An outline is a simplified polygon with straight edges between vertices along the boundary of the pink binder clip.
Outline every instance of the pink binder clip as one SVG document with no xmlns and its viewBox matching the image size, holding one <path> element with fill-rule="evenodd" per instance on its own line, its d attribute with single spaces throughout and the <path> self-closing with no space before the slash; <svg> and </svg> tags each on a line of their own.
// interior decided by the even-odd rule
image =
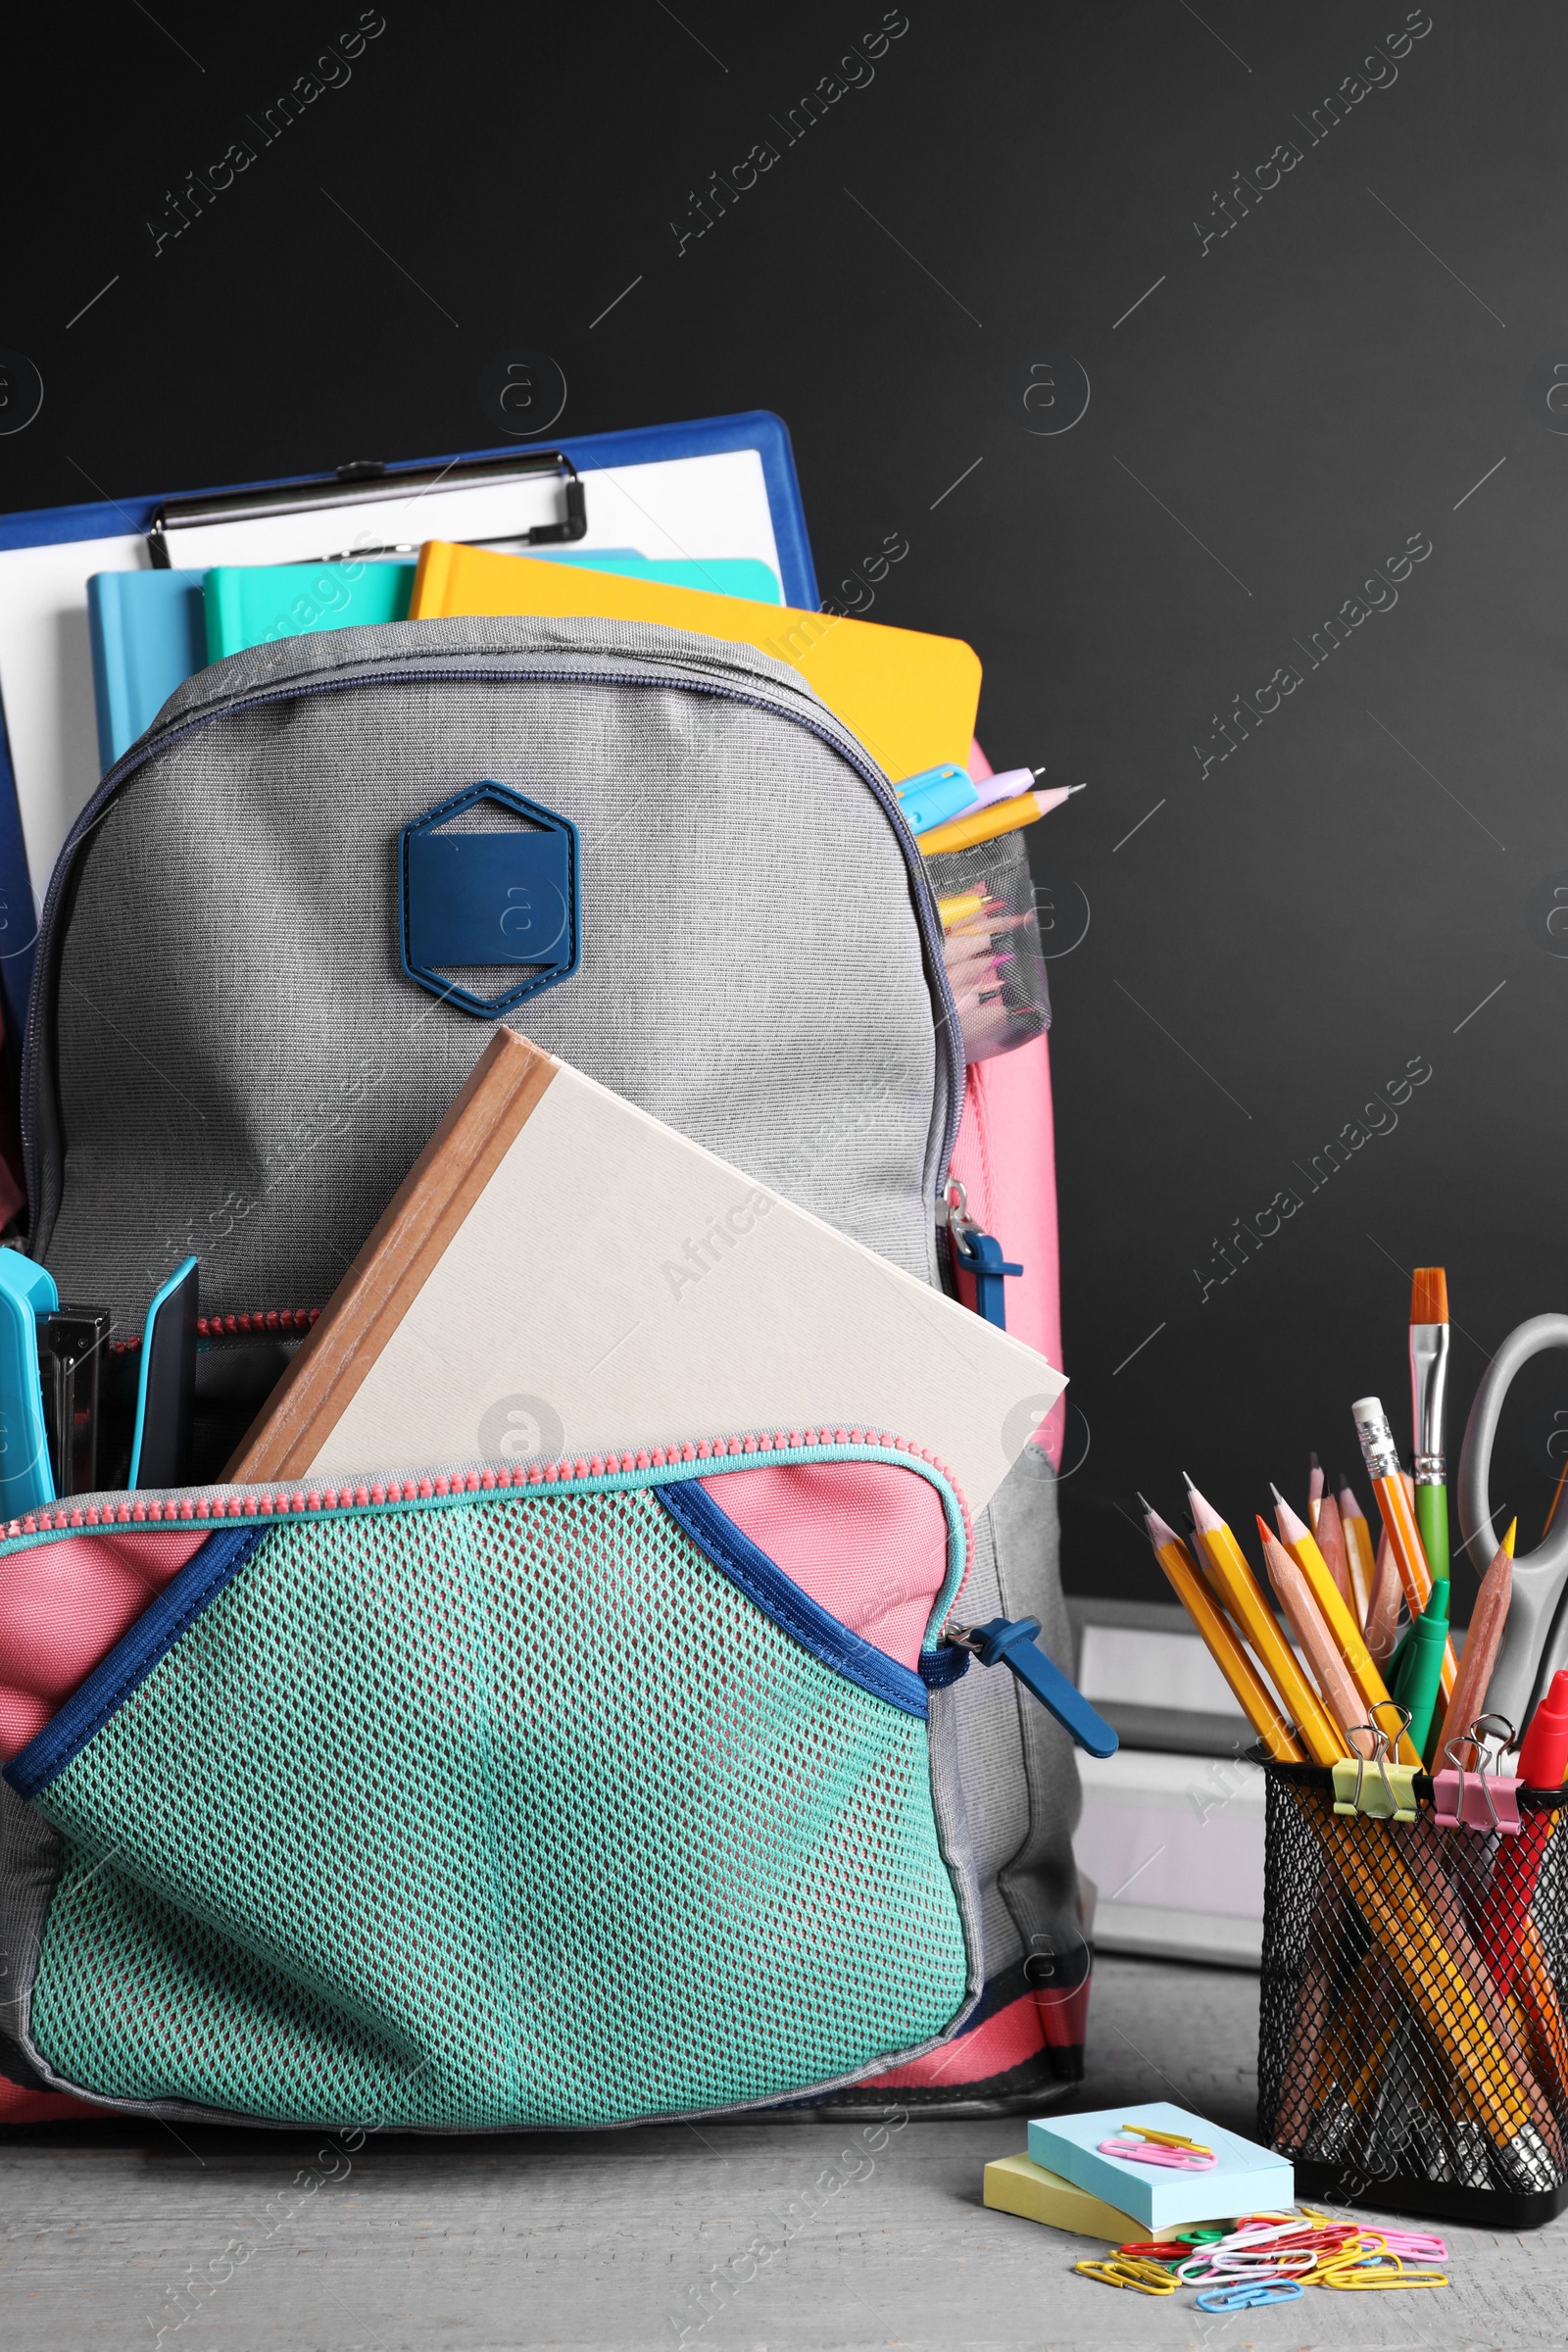
<svg viewBox="0 0 1568 2352">
<path fill-rule="evenodd" d="M 1436 1825 L 1447 1829 L 1463 1828 L 1507 1836 L 1518 1835 L 1521 1827 L 1517 1798 L 1519 1778 L 1488 1771 L 1488 1740 L 1498 1740 L 1492 1762 L 1514 1743 L 1513 1726 L 1503 1716 L 1486 1715 L 1478 1718 L 1464 1735 L 1448 1741 L 1445 1749 L 1450 1767 L 1432 1776 Z M 1468 1748 L 1475 1756 L 1474 1769 L 1467 1770 L 1463 1759 Z"/>
</svg>

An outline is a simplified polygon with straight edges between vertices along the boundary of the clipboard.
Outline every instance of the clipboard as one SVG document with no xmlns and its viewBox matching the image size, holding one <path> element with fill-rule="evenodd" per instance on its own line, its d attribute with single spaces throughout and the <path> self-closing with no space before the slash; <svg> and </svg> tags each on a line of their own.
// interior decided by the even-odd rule
<svg viewBox="0 0 1568 2352">
<path fill-rule="evenodd" d="M 751 459 L 724 475 L 718 491 L 741 474 L 756 487 L 755 527 L 768 544 L 787 603 L 815 611 L 819 598 L 787 426 L 770 412 L 760 412 L 552 441 L 547 451 L 520 444 L 384 466 L 347 465 L 328 476 L 287 477 L 179 494 L 153 494 L 0 514 L 0 985 L 6 1016 L 20 1038 L 24 1024 L 37 918 L 59 845 L 100 778 L 84 579 L 94 570 L 162 566 L 153 549 L 161 540 L 164 563 L 178 566 L 237 560 L 218 525 L 251 528 L 234 511 L 264 504 L 267 492 L 301 492 L 291 508 L 322 525 L 323 545 L 297 550 L 306 561 L 377 539 L 364 524 L 398 495 L 435 478 L 446 493 L 495 477 L 455 470 L 489 466 L 535 479 L 534 514 L 554 539 L 620 545 L 657 540 L 645 553 L 736 554 L 749 549 L 682 546 L 669 514 L 637 496 L 639 483 L 614 478 L 636 467 L 674 467 L 691 459 Z M 31 712 L 21 783 L 4 701 L 8 652 L 19 618 L 28 633 L 25 652 L 8 657 L 13 676 L 25 671 Z M 71 740 L 33 752 L 69 700 Z M 16 551 L 38 551 L 38 563 L 10 567 L 5 559 Z M 654 476 L 667 500 L 679 475 Z M 607 520 L 595 526 L 595 475 Z M 117 543 L 114 554 L 87 554 L 91 542 Z M 644 517 L 636 536 L 625 526 L 628 514 Z M 251 561 L 271 560 L 257 542 Z M 337 528 L 340 510 L 357 528 Z M 208 513 L 181 516 L 200 502 Z"/>
</svg>

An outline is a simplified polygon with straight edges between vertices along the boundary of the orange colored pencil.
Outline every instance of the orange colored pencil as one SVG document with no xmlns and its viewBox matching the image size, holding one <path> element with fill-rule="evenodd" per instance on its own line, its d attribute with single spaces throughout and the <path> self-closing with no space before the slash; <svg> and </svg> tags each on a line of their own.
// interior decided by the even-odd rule
<svg viewBox="0 0 1568 2352">
<path fill-rule="evenodd" d="M 1357 1400 L 1351 1408 L 1366 1464 L 1412 1618 L 1423 1615 L 1433 1582 L 1399 1465 L 1387 1414 L 1378 1398 L 1370 1396 Z M 1446 1642 L 1440 1685 L 1445 1700 L 1451 1698 L 1457 1675 L 1457 1661 L 1451 1639 Z"/>
</svg>

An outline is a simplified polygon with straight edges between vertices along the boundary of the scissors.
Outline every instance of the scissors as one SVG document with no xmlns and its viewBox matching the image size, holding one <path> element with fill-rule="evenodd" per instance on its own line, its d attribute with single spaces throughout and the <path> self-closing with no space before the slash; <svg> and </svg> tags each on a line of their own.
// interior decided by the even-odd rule
<svg viewBox="0 0 1568 2352">
<path fill-rule="evenodd" d="M 1524 1723 L 1554 1669 L 1568 1663 L 1568 1612 L 1561 1606 L 1568 1582 L 1568 1514 L 1562 1515 L 1551 1533 L 1524 1559 L 1515 1559 L 1508 1615 L 1486 1698 L 1516 1724 Z M 1524 1322 L 1502 1342 L 1482 1380 L 1469 1414 L 1460 1459 L 1458 1499 L 1461 1533 L 1476 1574 L 1484 1577 L 1495 1548 L 1489 1486 L 1492 1450 L 1508 1389 L 1525 1365 L 1543 1351 L 1568 1348 L 1568 1315 L 1548 1312 Z"/>
</svg>

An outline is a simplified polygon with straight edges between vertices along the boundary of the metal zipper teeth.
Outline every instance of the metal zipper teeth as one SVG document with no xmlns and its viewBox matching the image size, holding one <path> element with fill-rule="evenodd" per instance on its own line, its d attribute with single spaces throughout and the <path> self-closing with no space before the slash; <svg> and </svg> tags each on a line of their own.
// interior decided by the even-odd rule
<svg viewBox="0 0 1568 2352">
<path fill-rule="evenodd" d="M 364 672 L 248 695 L 173 726 L 106 776 L 73 827 L 53 868 L 38 928 L 28 1009 L 20 1109 L 24 1174 L 30 1209 L 36 1214 L 38 1196 L 35 1143 L 42 992 L 49 986 L 53 927 L 76 849 L 127 782 L 155 754 L 220 717 L 300 699 L 382 683 L 458 683 L 473 681 L 506 684 L 597 682 L 641 687 L 672 684 L 780 715 L 806 728 L 849 762 L 868 785 L 891 824 L 911 881 L 914 906 L 937 1005 L 937 1048 L 946 1059 L 949 1084 L 940 1170 L 949 1169 L 963 1106 L 965 1068 L 956 1005 L 945 966 L 942 928 L 920 852 L 899 810 L 897 797 L 863 757 L 846 729 L 843 740 L 808 713 L 796 713 L 767 699 L 702 679 L 661 679 L 642 673 L 530 669 L 525 671 L 440 667 Z"/>
<path fill-rule="evenodd" d="M 630 1476 L 722 1458 L 767 1459 L 829 1447 L 870 1447 L 921 1461 L 941 1475 L 956 1502 L 964 1531 L 966 1571 L 972 1552 L 972 1523 L 967 1500 L 948 1465 L 934 1451 L 894 1433 L 841 1426 L 741 1436 L 567 1459 L 546 1465 L 503 1465 L 365 1480 L 335 1487 L 318 1484 L 291 1489 L 238 1487 L 195 1494 L 174 1492 L 143 1496 L 128 1493 L 110 1505 L 65 1502 L 13 1519 L 0 1530 L 0 1542 L 39 1534 L 177 1524 L 213 1524 L 362 1512 L 368 1508 L 401 1508 L 509 1491 L 546 1491 L 576 1481 Z"/>
</svg>

